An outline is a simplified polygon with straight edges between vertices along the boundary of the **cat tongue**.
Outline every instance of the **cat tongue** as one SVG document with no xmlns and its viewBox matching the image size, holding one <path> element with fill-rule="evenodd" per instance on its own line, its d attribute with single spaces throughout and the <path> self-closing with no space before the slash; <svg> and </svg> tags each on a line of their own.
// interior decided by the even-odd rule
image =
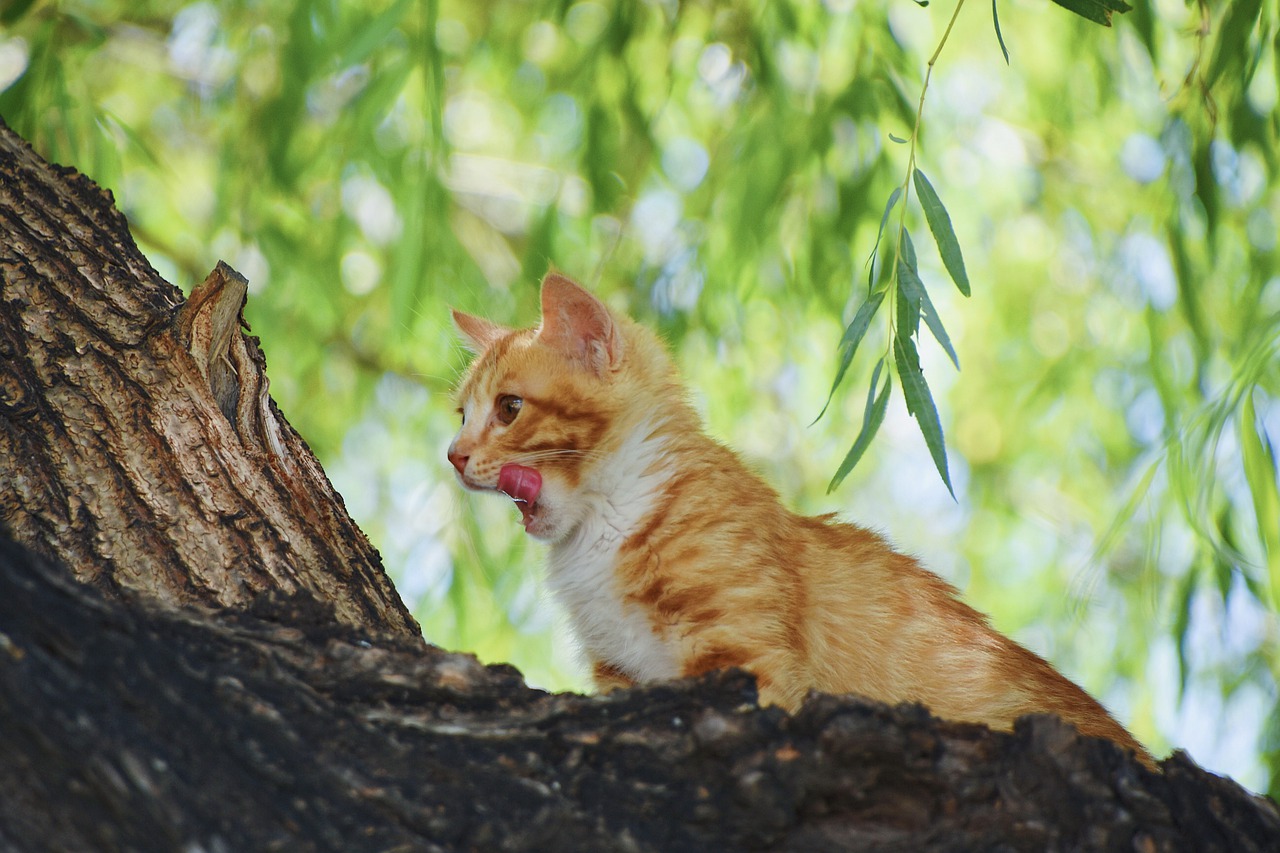
<svg viewBox="0 0 1280 853">
<path fill-rule="evenodd" d="M 542 482 L 541 474 L 534 469 L 514 464 L 507 464 L 501 468 L 497 486 L 498 490 L 506 494 L 514 500 L 530 506 L 536 501 L 540 493 Z"/>
</svg>

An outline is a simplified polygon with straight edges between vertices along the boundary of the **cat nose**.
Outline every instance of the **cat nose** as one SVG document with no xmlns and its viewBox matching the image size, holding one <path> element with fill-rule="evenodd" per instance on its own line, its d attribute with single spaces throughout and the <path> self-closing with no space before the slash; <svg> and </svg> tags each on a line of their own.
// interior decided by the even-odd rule
<svg viewBox="0 0 1280 853">
<path fill-rule="evenodd" d="M 450 462 L 455 468 L 460 476 L 464 474 L 465 468 L 470 457 L 466 455 L 462 455 L 451 447 L 447 455 Z"/>
</svg>

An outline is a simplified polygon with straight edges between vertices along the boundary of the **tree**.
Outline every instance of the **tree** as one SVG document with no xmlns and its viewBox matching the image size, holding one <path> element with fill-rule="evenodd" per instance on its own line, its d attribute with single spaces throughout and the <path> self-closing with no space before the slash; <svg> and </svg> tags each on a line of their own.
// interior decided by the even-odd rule
<svg viewBox="0 0 1280 853">
<path fill-rule="evenodd" d="M 134 590 L 176 604 L 244 605 L 263 590 L 313 589 L 332 603 L 340 619 L 414 636 L 419 630 L 382 570 L 377 553 L 351 521 L 311 452 L 275 408 L 267 392 L 263 359 L 254 339 L 239 334 L 246 284 L 243 278 L 221 263 L 186 301 L 142 259 L 109 196 L 78 175 L 52 172 L 1 123 L 5 135 L 4 292 L 6 323 L 6 425 L 0 444 L 0 513 L 7 533 L 80 570 L 80 579 L 111 591 Z"/>
<path fill-rule="evenodd" d="M 813 696 L 796 716 L 755 706 L 752 680 L 738 671 L 595 698 L 530 691 L 514 670 L 424 646 L 360 531 L 350 522 L 312 455 L 267 396 L 263 360 L 238 323 L 244 280 L 223 265 L 184 301 L 144 262 L 109 196 L 73 170 L 48 166 L 6 126 L 0 125 L 0 340 L 4 340 L 4 396 L 0 400 L 0 531 L 38 551 L 0 542 L 0 844 L 12 849 L 663 850 L 1028 849 L 1266 850 L 1280 838 L 1280 809 L 1176 755 L 1153 774 L 1107 741 L 1086 739 L 1051 717 L 1023 720 L 1012 735 L 934 720 L 920 707 L 887 708 L 849 698 Z"/>
<path fill-rule="evenodd" d="M 985 4 L 965 3 L 936 64 L 928 64 L 958 3 L 857 2 L 460 2 L 456 0 L 292 0 L 286 3 L 72 0 L 13 4 L 0 13 L 0 112 L 48 158 L 77 165 L 114 192 L 148 258 L 187 293 L 225 256 L 255 289 L 245 315 L 266 343 L 275 395 L 320 458 L 431 640 L 520 666 L 536 684 L 561 689 L 585 683 L 539 600 L 535 553 L 504 506 L 459 496 L 442 455 L 455 424 L 448 388 L 463 358 L 447 325 L 449 304 L 517 325 L 536 316 L 536 282 L 553 262 L 665 334 L 715 433 L 746 453 L 798 510 L 841 513 L 881 530 L 956 584 L 1004 630 L 1086 685 L 1156 750 L 1185 746 L 1203 763 L 1265 791 L 1278 779 L 1277 482 L 1274 448 L 1280 436 L 1280 301 L 1274 0 L 1180 5 L 1137 2 L 1107 30 L 1041 0 L 997 3 L 1007 65 Z M 811 427 L 840 365 L 840 338 L 868 294 L 868 260 L 892 188 L 909 186 L 910 145 L 916 162 L 949 210 L 973 296 L 954 289 L 920 206 L 899 203 L 889 220 L 915 237 L 919 273 L 963 370 L 920 323 L 915 346 L 935 404 L 957 497 L 948 495 L 899 387 L 885 400 L 883 430 L 836 493 L 824 490 L 857 436 L 876 363 L 885 355 L 879 383 L 897 366 L 885 300 L 825 417 Z M 886 237 L 879 268 L 897 269 Z"/>
</svg>

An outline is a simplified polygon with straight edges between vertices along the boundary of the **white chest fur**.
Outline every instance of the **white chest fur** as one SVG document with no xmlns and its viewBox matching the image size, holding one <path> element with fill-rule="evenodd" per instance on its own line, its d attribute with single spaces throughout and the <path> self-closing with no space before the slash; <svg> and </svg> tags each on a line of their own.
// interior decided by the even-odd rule
<svg viewBox="0 0 1280 853">
<path fill-rule="evenodd" d="M 560 604 L 567 610 L 575 636 L 592 659 L 610 664 L 638 681 L 673 678 L 680 674 L 676 658 L 638 605 L 623 601 L 615 570 L 620 545 L 636 530 L 652 509 L 659 486 L 668 476 L 664 469 L 662 440 L 651 437 L 648 426 L 635 431 L 611 459 L 604 472 L 591 483 L 584 483 L 581 499 L 587 504 L 582 521 L 572 535 L 552 546 L 548 566 L 548 583 Z"/>
</svg>

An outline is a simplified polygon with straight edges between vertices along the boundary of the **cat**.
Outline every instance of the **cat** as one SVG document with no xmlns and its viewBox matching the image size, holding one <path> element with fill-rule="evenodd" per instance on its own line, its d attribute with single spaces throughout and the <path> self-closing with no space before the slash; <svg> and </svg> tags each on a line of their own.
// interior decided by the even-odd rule
<svg viewBox="0 0 1280 853">
<path fill-rule="evenodd" d="M 541 325 L 517 331 L 454 309 L 453 322 L 476 357 L 460 379 L 457 394 L 462 423 L 446 454 L 464 488 L 504 493 L 516 502 L 526 533 L 549 544 L 548 581 L 589 661 L 599 691 L 739 666 L 755 676 L 761 701 L 795 711 L 810 691 L 858 694 L 888 703 L 920 702 L 944 718 L 1009 729 L 1016 718 L 1029 713 L 1054 713 L 1088 735 L 1111 739 L 1154 767 L 1150 754 L 1089 695 L 1038 656 L 994 630 L 984 616 L 958 600 L 956 589 L 872 532 L 827 516 L 803 517 L 786 510 L 778 496 L 729 449 L 705 435 L 666 351 L 654 333 L 618 313 L 568 278 L 552 271 L 541 283 Z"/>
</svg>

